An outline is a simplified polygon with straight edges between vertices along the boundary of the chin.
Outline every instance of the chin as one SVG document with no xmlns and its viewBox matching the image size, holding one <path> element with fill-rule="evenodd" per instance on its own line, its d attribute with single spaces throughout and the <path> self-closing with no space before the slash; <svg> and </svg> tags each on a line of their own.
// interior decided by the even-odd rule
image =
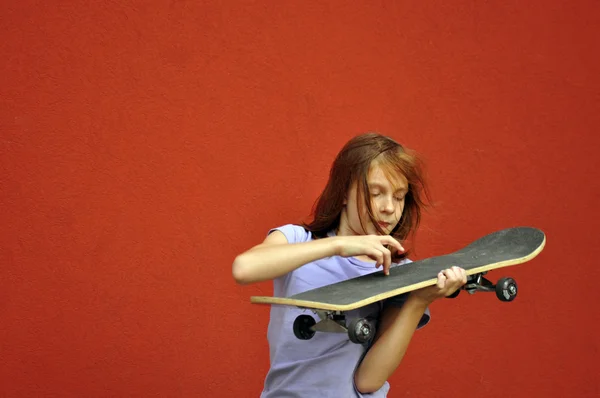
<svg viewBox="0 0 600 398">
<path fill-rule="evenodd" d="M 384 233 L 380 233 L 377 229 L 373 227 L 372 231 L 368 233 L 375 235 L 390 235 L 388 234 L 392 231 L 391 230 L 388 226 L 388 228 L 382 228 L 383 232 Z"/>
</svg>

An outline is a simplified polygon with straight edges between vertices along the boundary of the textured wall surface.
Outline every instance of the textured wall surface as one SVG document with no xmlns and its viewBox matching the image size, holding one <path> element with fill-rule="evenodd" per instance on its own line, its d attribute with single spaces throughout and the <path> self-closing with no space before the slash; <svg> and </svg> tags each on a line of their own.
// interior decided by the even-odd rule
<svg viewBox="0 0 600 398">
<path fill-rule="evenodd" d="M 547 248 L 534 262 L 489 275 L 494 278 L 509 274 L 519 281 L 519 297 L 510 305 L 484 294 L 436 302 L 432 307 L 432 323 L 416 334 L 403 363 L 391 379 L 391 397 L 459 397 L 467 393 L 489 397 L 590 397 L 600 395 L 598 376 L 598 236 L 600 86 L 597 38 L 600 16 L 598 1 L 455 1 L 446 3 L 309 1 L 293 2 L 124 1 L 55 3 L 26 0 L 0 4 L 0 397 L 258 397 L 268 365 L 267 307 L 249 305 L 249 295 L 271 294 L 271 283 L 237 287 L 230 274 L 234 255 L 261 241 L 271 226 L 304 220 L 325 181 L 333 156 L 351 135 L 377 129 L 424 154 L 436 208 L 427 213 L 416 243 L 415 258 L 444 254 L 494 230 L 520 225 L 536 226 L 547 233 Z"/>
</svg>

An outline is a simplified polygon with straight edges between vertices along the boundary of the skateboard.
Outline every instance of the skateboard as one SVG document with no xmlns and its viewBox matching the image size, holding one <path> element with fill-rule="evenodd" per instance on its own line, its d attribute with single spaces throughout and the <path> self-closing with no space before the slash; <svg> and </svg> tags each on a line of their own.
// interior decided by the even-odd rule
<svg viewBox="0 0 600 398">
<path fill-rule="evenodd" d="M 515 227 L 497 231 L 482 237 L 461 249 L 449 254 L 427 258 L 391 268 L 388 277 L 380 271 L 321 287 L 288 297 L 278 297 L 256 296 L 251 297 L 251 303 L 255 304 L 292 306 L 313 311 L 321 320 L 317 323 L 311 315 L 299 315 L 293 325 L 293 332 L 298 339 L 305 340 L 311 339 L 317 331 L 348 333 L 349 339 L 354 343 L 361 344 L 368 343 L 375 335 L 375 320 L 363 318 L 353 319 L 347 327 L 346 322 L 346 312 L 383 300 L 436 284 L 439 271 L 455 266 L 465 269 L 468 282 L 448 298 L 454 298 L 463 290 L 471 294 L 478 292 L 495 292 L 498 299 L 504 302 L 511 302 L 517 297 L 517 282 L 512 277 L 502 277 L 495 284 L 484 277 L 489 271 L 530 261 L 542 251 L 546 242 L 546 236 L 542 230 L 531 227 Z"/>
</svg>

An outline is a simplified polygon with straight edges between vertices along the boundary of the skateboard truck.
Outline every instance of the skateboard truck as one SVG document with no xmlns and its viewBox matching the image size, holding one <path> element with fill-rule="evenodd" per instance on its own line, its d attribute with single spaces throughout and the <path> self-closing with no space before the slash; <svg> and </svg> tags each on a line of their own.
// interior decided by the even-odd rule
<svg viewBox="0 0 600 398">
<path fill-rule="evenodd" d="M 356 344 L 363 344 L 368 343 L 374 338 L 376 330 L 375 320 L 367 318 L 355 318 L 346 327 L 346 315 L 341 311 L 330 311 L 310 309 L 322 319 L 317 323 L 311 315 L 299 315 L 295 320 L 293 326 L 294 335 L 301 340 L 308 340 L 312 338 L 316 332 L 347 333 L 351 341 Z M 455 298 L 463 289 L 470 294 L 478 292 L 495 292 L 499 300 L 507 302 L 514 300 L 517 294 L 517 285 L 514 279 L 508 277 L 500 278 L 495 286 L 491 281 L 483 277 L 487 271 L 467 276 L 467 283 L 447 298 Z"/>
<path fill-rule="evenodd" d="M 340 311 L 332 311 L 312 310 L 322 319 L 317 323 L 311 315 L 300 315 L 295 319 L 293 327 L 294 334 L 298 339 L 305 340 L 311 339 L 317 331 L 321 332 L 340 333 L 348 333 L 349 339 L 356 344 L 364 344 L 369 342 L 374 338 L 376 329 L 374 320 L 367 318 L 357 318 L 352 320 L 348 326 L 346 326 L 345 315 Z"/>
<path fill-rule="evenodd" d="M 466 290 L 469 294 L 473 294 L 479 291 L 484 292 L 495 292 L 499 300 L 507 302 L 514 300 L 517 294 L 517 284 L 514 279 L 507 277 L 499 279 L 496 285 L 487 279 L 483 277 L 488 271 L 474 274 L 467 277 L 467 283 L 448 297 L 451 298 L 457 297 L 461 290 Z"/>
</svg>

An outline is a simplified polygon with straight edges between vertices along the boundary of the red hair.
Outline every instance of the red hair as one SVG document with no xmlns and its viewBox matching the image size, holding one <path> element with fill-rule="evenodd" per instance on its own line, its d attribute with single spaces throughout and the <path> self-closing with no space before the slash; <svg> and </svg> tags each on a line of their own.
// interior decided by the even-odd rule
<svg viewBox="0 0 600 398">
<path fill-rule="evenodd" d="M 302 224 L 316 238 L 326 237 L 329 231 L 336 230 L 339 226 L 341 213 L 344 207 L 344 201 L 353 183 L 357 182 L 357 202 L 366 204 L 370 220 L 380 233 L 384 233 L 374 218 L 370 200 L 362 200 L 370 197 L 367 181 L 369 170 L 374 161 L 378 163 L 392 180 L 394 175 L 402 175 L 408 180 L 408 192 L 405 197 L 405 204 L 402 216 L 394 230 L 390 232 L 391 236 L 400 241 L 415 233 L 420 223 L 422 211 L 427 207 L 429 196 L 423 173 L 422 163 L 415 152 L 404 147 L 389 137 L 376 133 L 366 133 L 355 137 L 346 143 L 336 157 L 331 168 L 328 181 L 323 191 L 314 204 L 312 212 L 312 222 Z M 394 259 L 396 260 L 406 257 L 407 252 Z"/>
</svg>

